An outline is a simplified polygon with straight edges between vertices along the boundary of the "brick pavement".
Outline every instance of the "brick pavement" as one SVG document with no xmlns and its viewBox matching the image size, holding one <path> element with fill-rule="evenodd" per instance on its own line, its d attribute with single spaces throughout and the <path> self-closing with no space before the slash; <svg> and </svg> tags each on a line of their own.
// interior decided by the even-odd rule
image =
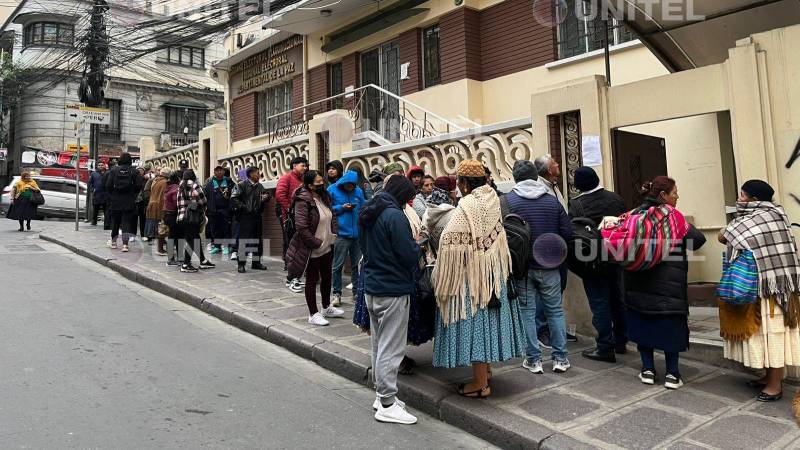
<svg viewBox="0 0 800 450">
<path fill-rule="evenodd" d="M 412 406 L 503 447 L 673 449 L 716 448 L 768 449 L 800 448 L 800 430 L 791 419 L 791 400 L 797 388 L 787 384 L 782 401 L 766 405 L 755 401 L 755 392 L 743 385 L 748 376 L 741 370 L 723 368 L 683 358 L 680 366 L 687 385 L 679 391 L 667 391 L 661 386 L 643 386 L 638 380 L 639 356 L 631 351 L 612 364 L 589 361 L 578 354 L 593 341 L 585 337 L 569 347 L 573 368 L 565 375 L 534 375 L 521 368 L 519 359 L 494 367 L 493 396 L 485 400 L 464 399 L 454 394 L 453 384 L 470 378 L 470 368 L 447 370 L 431 367 L 431 343 L 407 351 L 420 365 L 415 375 L 400 378 L 400 396 Z M 105 247 L 106 233 L 88 226 L 76 234 L 67 223 L 46 223 L 40 236 L 108 266 L 127 277 L 204 310 L 244 330 L 282 346 L 356 382 L 368 383 L 370 341 L 352 325 L 352 300 L 345 303 L 346 318 L 332 320 L 329 327 L 312 327 L 306 323 L 307 311 L 303 297 L 286 291 L 280 262 L 271 260 L 269 272 L 237 274 L 235 263 L 216 257 L 217 269 L 195 274 L 182 274 L 175 268 L 164 267 L 165 258 L 153 255 L 152 248 L 137 241 L 127 255 Z M 656 363 L 660 374 L 665 372 L 662 358 Z M 706 314 L 700 319 L 713 325 L 713 319 Z"/>
</svg>

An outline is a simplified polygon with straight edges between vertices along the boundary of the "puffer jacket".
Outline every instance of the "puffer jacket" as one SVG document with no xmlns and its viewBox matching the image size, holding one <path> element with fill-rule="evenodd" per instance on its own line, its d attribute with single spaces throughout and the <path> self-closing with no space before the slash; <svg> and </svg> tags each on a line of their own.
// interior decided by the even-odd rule
<svg viewBox="0 0 800 450">
<path fill-rule="evenodd" d="M 359 234 L 358 218 L 358 214 L 365 201 L 363 192 L 361 188 L 357 187 L 352 191 L 348 192 L 343 189 L 344 184 L 350 184 L 357 185 L 358 179 L 357 173 L 353 171 L 347 171 L 335 184 L 331 185 L 328 189 L 332 199 L 332 211 L 338 222 L 338 236 L 349 238 L 358 238 Z M 349 203 L 356 206 L 351 210 L 343 209 L 343 205 Z"/>
<path fill-rule="evenodd" d="M 617 194 L 602 188 L 599 190 L 572 198 L 569 202 L 569 214 L 571 218 L 587 218 L 599 225 L 604 217 L 609 216 L 619 216 L 626 212 L 625 204 L 622 198 Z"/>
<path fill-rule="evenodd" d="M 288 268 L 288 274 L 290 278 L 299 278 L 304 274 L 312 251 L 322 246 L 322 241 L 316 238 L 315 234 L 320 220 L 320 214 L 311 192 L 304 188 L 297 190 L 293 200 L 295 224 L 295 232 L 288 246 L 286 257 Z M 331 231 L 335 236 L 338 230 L 337 220 L 331 220 Z"/>
<path fill-rule="evenodd" d="M 706 237 L 690 224 L 690 229 L 681 246 L 666 259 L 651 269 L 637 272 L 624 272 L 622 287 L 626 307 L 645 315 L 689 315 L 688 292 L 688 269 L 687 250 L 698 250 L 706 243 Z M 648 208 L 655 203 L 649 202 L 639 208 Z"/>
<path fill-rule="evenodd" d="M 302 180 L 303 176 L 291 171 L 281 176 L 277 184 L 275 194 L 276 202 L 281 206 L 281 221 L 285 222 L 287 215 L 292 203 L 296 190 L 302 186 Z"/>
</svg>

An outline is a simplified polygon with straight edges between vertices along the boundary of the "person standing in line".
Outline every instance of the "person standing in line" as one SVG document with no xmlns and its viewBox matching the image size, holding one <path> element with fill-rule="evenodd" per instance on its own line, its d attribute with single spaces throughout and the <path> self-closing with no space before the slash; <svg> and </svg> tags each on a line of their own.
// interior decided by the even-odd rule
<svg viewBox="0 0 800 450">
<path fill-rule="evenodd" d="M 737 217 L 721 231 L 718 238 L 720 242 L 728 245 L 728 258 L 732 261 L 741 256 L 750 256 L 755 261 L 757 282 L 757 297 L 755 302 L 738 305 L 731 305 L 721 301 L 719 307 L 721 334 L 724 341 L 724 357 L 741 363 L 747 368 L 765 370 L 765 375 L 759 379 L 747 381 L 747 385 L 758 390 L 757 400 L 761 402 L 773 402 L 782 399 L 782 381 L 791 366 L 794 377 L 800 364 L 800 327 L 798 323 L 800 308 L 800 264 L 797 253 L 797 246 L 790 227 L 790 222 L 783 208 L 773 202 L 774 190 L 769 184 L 761 180 L 750 180 L 743 184 L 737 202 Z M 795 416 L 800 412 L 799 393 L 794 400 Z"/>
<path fill-rule="evenodd" d="M 671 236 L 685 236 L 676 250 L 652 268 L 639 271 L 625 271 L 623 280 L 624 292 L 624 302 L 627 308 L 628 331 L 630 340 L 637 343 L 642 363 L 642 369 L 639 376 L 642 383 L 652 386 L 656 380 L 654 349 L 664 351 L 666 362 L 665 388 L 677 389 L 684 385 L 679 370 L 679 353 L 688 350 L 689 340 L 688 316 L 689 312 L 688 293 L 688 269 L 687 250 L 698 250 L 706 243 L 706 237 L 692 225 L 687 224 L 688 229 L 670 229 Z M 675 180 L 664 176 L 659 176 L 642 186 L 643 204 L 631 213 L 644 213 L 652 208 L 666 205 L 672 214 L 681 214 L 676 208 L 679 197 Z"/>
<path fill-rule="evenodd" d="M 439 189 L 440 189 L 448 194 L 450 204 L 456 207 L 458 200 L 456 190 L 456 185 L 455 181 L 452 177 L 446 176 L 442 176 L 435 179 L 434 186 Z"/>
<path fill-rule="evenodd" d="M 111 237 L 107 244 L 112 249 L 117 249 L 117 239 L 122 228 L 122 252 L 129 252 L 129 242 L 134 231 L 137 218 L 137 211 L 136 200 L 138 193 L 143 187 L 144 181 L 139 174 L 132 166 L 132 156 L 128 153 L 123 153 L 118 160 L 118 165 L 109 171 L 104 188 L 109 192 L 112 218 Z"/>
<path fill-rule="evenodd" d="M 518 302 L 509 300 L 507 284 L 511 270 L 511 256 L 502 217 L 500 201 L 494 189 L 487 185 L 487 180 L 483 165 L 478 160 L 464 160 L 457 167 L 458 187 L 463 196 L 441 235 L 432 281 L 438 308 L 436 316 L 436 333 L 434 344 L 433 366 L 443 368 L 472 367 L 473 381 L 457 386 L 457 394 L 472 398 L 485 398 L 493 394 L 489 382 L 491 378 L 491 364 L 519 357 L 524 351 L 525 335 Z"/>
<path fill-rule="evenodd" d="M 358 176 L 358 181 L 356 184 L 363 192 L 365 200 L 370 200 L 374 194 L 374 190 L 370 181 L 366 178 L 362 169 L 360 166 L 355 166 L 349 170 L 353 170 Z"/>
<path fill-rule="evenodd" d="M 537 181 L 538 176 L 535 165 L 525 159 L 514 163 L 513 174 L 516 185 L 506 196 L 510 212 L 519 215 L 528 223 L 532 248 L 527 276 L 519 280 L 514 280 L 527 338 L 526 357 L 523 362 L 523 367 L 535 374 L 543 374 L 542 352 L 536 335 L 537 325 L 537 309 L 541 307 L 550 332 L 552 347 L 553 373 L 565 373 L 570 367 L 566 342 L 566 327 L 561 286 L 561 276 L 558 268 L 563 262 L 550 260 L 547 255 L 560 254 L 558 246 L 572 239 L 572 229 L 567 213 L 554 197 L 548 194 L 544 185 Z M 543 248 L 548 235 L 561 237 L 558 241 L 550 241 L 550 248 Z"/>
<path fill-rule="evenodd" d="M 231 246 L 230 242 L 232 226 L 230 207 L 230 200 L 233 188 L 233 183 L 230 178 L 225 176 L 225 170 L 221 165 L 214 168 L 214 176 L 205 184 L 205 194 L 209 201 L 208 206 L 208 210 L 209 222 L 207 226 L 212 237 L 211 242 L 210 254 L 217 254 L 221 252 L 224 255 L 229 255 Z"/>
<path fill-rule="evenodd" d="M 146 229 L 146 235 L 152 240 L 157 238 L 157 254 L 162 256 L 166 254 L 165 241 L 164 237 L 158 234 L 158 225 L 163 219 L 163 211 L 164 191 L 166 190 L 168 179 L 171 173 L 168 168 L 162 168 L 159 174 L 148 183 L 145 189 L 149 189 L 147 196 L 149 200 L 146 211 L 147 220 Z"/>
<path fill-rule="evenodd" d="M 344 311 L 331 305 L 331 287 L 333 252 L 333 245 L 337 229 L 337 222 L 334 218 L 331 208 L 331 197 L 326 189 L 323 177 L 316 170 L 309 170 L 304 176 L 302 187 L 296 191 L 294 200 L 296 228 L 287 252 L 287 257 L 289 264 L 289 273 L 294 279 L 306 275 L 305 296 L 309 312 L 308 323 L 318 326 L 326 326 L 330 323 L 326 318 L 344 316 Z M 321 313 L 317 307 L 316 294 L 317 283 L 319 283 L 321 300 L 323 310 Z"/>
<path fill-rule="evenodd" d="M 403 209 L 415 194 L 414 186 L 406 177 L 393 176 L 387 179 L 383 190 L 375 195 L 364 207 L 359 214 L 359 223 L 361 227 L 360 243 L 363 253 L 363 280 L 366 304 L 370 320 L 373 376 L 376 389 L 376 399 L 373 405 L 376 420 L 389 423 L 412 424 L 417 423 L 417 418 L 406 411 L 405 404 L 397 398 L 397 379 L 399 367 L 404 356 L 407 342 L 410 301 L 410 296 L 415 289 L 414 272 L 419 261 L 420 249 L 413 236 Z"/>
<path fill-rule="evenodd" d="M 246 265 L 248 252 L 252 255 L 251 269 L 260 271 L 268 270 L 261 260 L 264 253 L 263 248 L 263 214 L 265 205 L 271 197 L 260 181 L 261 174 L 257 167 L 249 167 L 246 171 L 246 179 L 238 183 L 233 189 L 231 196 L 231 204 L 239 227 L 238 242 L 239 247 L 236 251 L 238 258 L 238 273 L 246 273 Z"/>
<path fill-rule="evenodd" d="M 41 191 L 36 181 L 33 179 L 28 171 L 22 171 L 20 180 L 16 182 L 12 188 L 11 195 L 11 207 L 6 218 L 19 221 L 19 227 L 18 231 L 22 232 L 26 230 L 31 231 L 31 220 L 36 218 L 38 205 L 31 201 L 34 191 Z"/>
<path fill-rule="evenodd" d="M 163 220 L 168 229 L 168 233 L 166 245 L 166 251 L 168 258 L 166 267 L 182 265 L 178 260 L 179 250 L 184 248 L 180 242 L 183 235 L 183 231 L 181 227 L 177 222 L 177 204 L 179 188 L 182 176 L 182 172 L 176 170 L 170 174 L 163 193 L 162 208 L 162 214 Z"/>
<path fill-rule="evenodd" d="M 415 189 L 416 193 L 419 193 L 422 188 L 423 180 L 425 173 L 421 166 L 411 166 L 406 174 L 407 178 L 411 181 Z"/>
<path fill-rule="evenodd" d="M 91 173 L 88 187 L 92 196 L 92 209 L 91 226 L 97 226 L 98 219 L 100 210 L 103 210 L 104 214 L 106 214 L 108 197 L 102 182 L 103 176 L 107 170 L 105 164 L 100 161 L 97 165 L 97 170 Z"/>
<path fill-rule="evenodd" d="M 413 202 L 413 210 L 422 218 L 427 209 L 429 204 L 432 203 L 436 205 L 440 205 L 444 203 L 450 203 L 450 198 L 448 193 L 435 186 L 435 179 L 429 175 L 424 175 L 422 182 L 422 186 L 419 192 L 416 196 Z"/>
<path fill-rule="evenodd" d="M 289 244 L 292 238 L 292 227 L 287 226 L 288 214 L 293 202 L 295 191 L 302 186 L 304 174 L 308 171 L 308 161 L 305 157 L 297 156 L 291 162 L 291 171 L 283 175 L 279 180 L 276 187 L 276 202 L 281 206 L 281 216 L 280 221 L 282 230 L 283 244 L 283 249 L 282 254 L 284 261 L 284 269 L 288 269 L 288 263 L 286 256 Z M 287 276 L 286 287 L 293 292 L 298 293 L 303 292 L 303 284 L 300 279 L 293 279 Z"/>
<path fill-rule="evenodd" d="M 558 186 L 558 181 L 562 174 L 559 163 L 550 155 L 544 155 L 535 159 L 534 164 L 536 168 L 538 176 L 538 180 L 547 190 L 548 194 L 554 196 L 567 212 L 567 204 Z M 550 331 L 547 324 L 547 321 L 543 314 L 544 309 L 541 305 L 537 305 L 537 321 L 538 337 L 541 345 L 547 348 L 551 348 L 550 341 Z M 566 263 L 559 268 L 561 279 L 561 288 L 562 294 L 566 290 L 568 278 L 568 269 Z M 571 334 L 567 333 L 567 342 L 577 342 L 577 337 Z"/>
<path fill-rule="evenodd" d="M 390 162 L 384 166 L 381 176 L 381 181 L 377 182 L 374 191 L 374 195 L 382 191 L 386 182 L 388 177 L 395 175 L 401 176 L 405 176 L 402 165 L 396 162 Z"/>
<path fill-rule="evenodd" d="M 344 171 L 344 167 L 341 161 L 337 160 L 333 160 L 326 163 L 325 168 L 326 173 L 325 176 L 325 184 L 326 188 L 327 188 L 335 184 L 343 175 Z"/>
<path fill-rule="evenodd" d="M 602 264 L 596 272 L 583 277 L 583 285 L 592 315 L 592 323 L 597 333 L 595 348 L 584 350 L 582 356 L 589 359 L 607 362 L 616 362 L 615 353 L 626 354 L 627 332 L 625 321 L 625 308 L 621 301 L 619 282 L 621 275 L 619 267 L 613 264 Z M 626 212 L 623 199 L 618 195 L 603 188 L 596 172 L 591 167 L 580 167 L 575 171 L 574 180 L 575 186 L 581 193 L 569 201 L 569 214 L 571 218 L 582 218 L 590 220 L 596 228 L 602 221 L 604 217 L 610 216 L 617 217 Z"/>
<path fill-rule="evenodd" d="M 181 272 L 190 273 L 194 273 L 199 270 L 192 265 L 192 257 L 196 253 L 200 262 L 199 269 L 211 269 L 216 266 L 204 256 L 202 241 L 200 235 L 200 229 L 203 222 L 192 222 L 189 212 L 189 208 L 192 202 L 196 202 L 197 206 L 202 214 L 204 215 L 207 200 L 204 194 L 203 190 L 197 182 L 196 176 L 193 170 L 189 169 L 183 172 L 182 181 L 178 189 L 177 212 L 176 222 L 180 224 L 183 231 L 183 236 L 185 248 L 183 264 L 181 266 Z"/>
<path fill-rule="evenodd" d="M 143 242 L 148 242 L 149 238 L 146 232 L 146 209 L 149 202 L 148 191 L 147 190 L 155 175 L 149 171 L 151 167 L 149 164 L 137 169 L 138 173 L 142 180 L 142 188 L 138 191 L 136 199 L 136 215 L 133 228 L 135 234 L 141 236 Z"/>
<path fill-rule="evenodd" d="M 338 231 L 334 245 L 333 268 L 333 292 L 332 305 L 336 307 L 341 306 L 342 288 L 342 273 L 348 253 L 350 258 L 351 278 L 352 287 L 358 285 L 358 264 L 361 258 L 361 252 L 358 241 L 359 235 L 358 214 L 365 201 L 362 189 L 357 187 L 358 177 L 356 171 L 347 171 L 336 183 L 327 188 L 332 200 L 332 209 L 338 223 Z"/>
<path fill-rule="evenodd" d="M 110 175 L 111 170 L 117 166 L 117 159 L 109 159 L 109 161 L 106 165 L 106 169 L 101 178 L 101 184 L 105 193 L 106 199 L 104 214 L 103 224 L 103 228 L 106 232 L 112 229 L 112 214 L 110 213 L 111 203 L 110 193 L 106 188 L 106 184 L 108 179 Z"/>
</svg>

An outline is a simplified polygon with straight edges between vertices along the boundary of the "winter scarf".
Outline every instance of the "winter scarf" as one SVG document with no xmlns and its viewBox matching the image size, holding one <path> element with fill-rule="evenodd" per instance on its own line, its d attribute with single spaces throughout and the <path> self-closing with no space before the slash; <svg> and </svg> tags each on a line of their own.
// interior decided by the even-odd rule
<svg viewBox="0 0 800 450">
<path fill-rule="evenodd" d="M 481 308 L 486 308 L 493 294 L 500 296 L 509 274 L 511 265 L 507 239 L 502 221 L 499 198 L 490 186 L 486 185 L 473 190 L 470 195 L 463 197 L 442 233 L 437 262 L 432 276 L 434 288 L 443 323 L 447 325 L 467 318 L 467 307 L 471 308 L 472 317 Z M 467 288 L 471 302 L 467 304 Z"/>
<path fill-rule="evenodd" d="M 749 250 L 753 253 L 759 273 L 759 290 L 761 298 L 773 300 L 780 306 L 790 321 L 789 325 L 793 327 L 797 326 L 797 320 L 800 315 L 800 305 L 798 305 L 798 295 L 800 291 L 800 264 L 798 260 L 796 244 L 790 228 L 790 222 L 783 209 L 770 202 L 758 201 L 737 204 L 737 217 L 725 228 L 723 235 L 729 246 L 731 260 L 736 257 L 741 250 Z"/>
</svg>

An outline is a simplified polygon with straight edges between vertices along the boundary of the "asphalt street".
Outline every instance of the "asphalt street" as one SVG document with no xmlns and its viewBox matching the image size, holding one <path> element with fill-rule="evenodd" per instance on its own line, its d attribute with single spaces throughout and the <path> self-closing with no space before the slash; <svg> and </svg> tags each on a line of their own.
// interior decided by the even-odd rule
<svg viewBox="0 0 800 450">
<path fill-rule="evenodd" d="M 229 326 L 193 308 L 121 278 L 118 274 L 38 238 L 35 232 L 48 224 L 34 221 L 32 233 L 17 233 L 15 222 L 1 218 L 0 223 L 0 379 L 3 387 L 0 403 L 0 448 L 469 448 L 486 448 L 490 445 L 436 419 L 417 413 L 421 422 L 412 426 L 388 425 L 375 422 L 371 406 L 375 393 L 329 372 L 285 350 Z"/>
</svg>

